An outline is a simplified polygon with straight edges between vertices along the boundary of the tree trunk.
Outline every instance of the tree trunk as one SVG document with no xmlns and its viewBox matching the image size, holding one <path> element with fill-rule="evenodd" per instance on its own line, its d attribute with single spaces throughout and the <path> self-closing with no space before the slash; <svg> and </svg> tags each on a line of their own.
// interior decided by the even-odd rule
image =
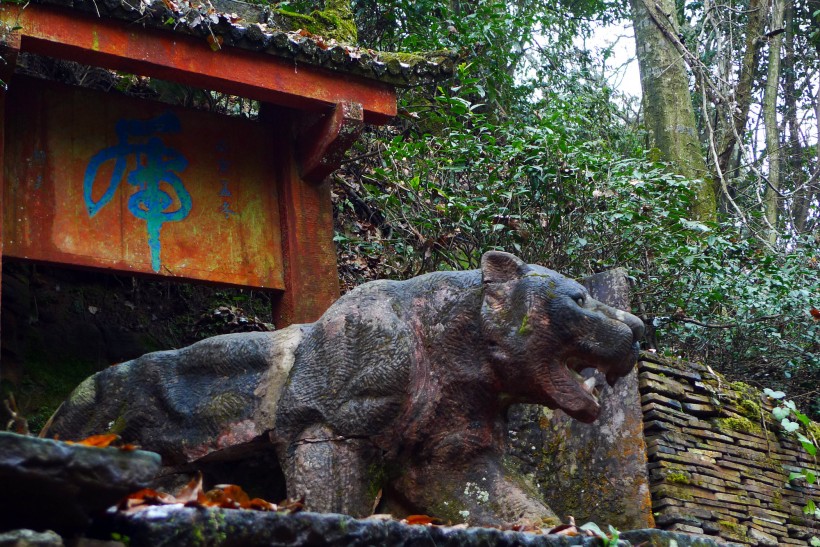
<svg viewBox="0 0 820 547">
<path fill-rule="evenodd" d="M 729 104 L 731 123 L 723 134 L 719 149 L 718 165 L 721 173 L 724 177 L 733 178 L 730 167 L 738 136 L 742 137 L 745 129 L 752 99 L 752 86 L 757 65 L 757 59 L 762 37 L 765 11 L 762 0 L 750 0 L 748 10 L 745 32 L 745 47 L 735 93 L 735 105 Z"/>
<path fill-rule="evenodd" d="M 777 121 L 777 93 L 779 86 L 781 55 L 783 39 L 782 32 L 770 37 L 767 76 L 763 101 L 763 113 L 766 137 L 766 145 L 769 167 L 768 184 L 765 191 L 763 204 L 765 217 L 769 226 L 769 243 L 776 244 L 779 201 L 778 192 L 780 188 L 781 157 L 780 142 L 780 128 Z M 785 4 L 785 0 L 772 0 L 771 23 L 770 32 L 782 30 Z"/>
<path fill-rule="evenodd" d="M 790 215 L 792 226 L 796 233 L 803 233 L 808 219 L 809 207 L 813 193 L 810 185 L 801 189 L 802 185 L 806 183 L 803 169 L 805 158 L 805 154 L 799 132 L 795 62 L 795 11 L 793 3 L 789 2 L 785 8 L 784 20 L 785 28 L 784 42 L 783 73 L 785 113 L 785 124 L 788 129 L 788 138 L 785 149 L 787 150 L 789 172 L 788 177 L 796 189 L 791 205 Z"/>
<path fill-rule="evenodd" d="M 695 199 L 689 208 L 693 218 L 700 220 L 714 220 L 716 216 L 716 198 L 713 185 L 708 180 L 705 160 L 699 143 L 686 66 L 674 41 L 679 40 L 674 0 L 630 0 L 641 78 L 646 125 L 663 158 L 675 165 L 679 174 L 691 179 L 700 179 Z"/>
</svg>

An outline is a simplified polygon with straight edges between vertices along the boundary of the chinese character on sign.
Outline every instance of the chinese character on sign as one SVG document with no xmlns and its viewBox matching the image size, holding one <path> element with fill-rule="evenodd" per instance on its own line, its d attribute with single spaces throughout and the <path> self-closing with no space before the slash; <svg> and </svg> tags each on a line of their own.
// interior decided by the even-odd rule
<svg viewBox="0 0 820 547">
<path fill-rule="evenodd" d="M 227 177 L 230 170 L 231 162 L 223 157 L 217 159 L 218 172 L 220 176 L 220 182 L 221 188 L 218 194 L 223 200 L 218 212 L 225 215 L 225 219 L 230 219 L 231 217 L 239 214 L 238 212 L 231 209 L 231 200 L 233 195 L 229 187 L 230 181 Z M 220 140 L 216 146 L 216 150 L 221 157 L 228 153 L 228 147 L 224 140 Z"/>
<path fill-rule="evenodd" d="M 176 150 L 166 146 L 156 134 L 180 132 L 180 121 L 171 111 L 149 120 L 121 120 L 116 124 L 117 144 L 102 150 L 92 157 L 87 167 L 84 178 L 84 197 L 86 206 L 91 217 L 111 201 L 120 183 L 124 180 L 138 189 L 129 199 L 127 205 L 129 212 L 136 217 L 146 221 L 152 269 L 156 272 L 160 271 L 161 261 L 160 257 L 161 249 L 160 234 L 163 223 L 181 221 L 187 217 L 192 207 L 192 199 L 178 174 L 186 169 L 189 161 Z M 94 183 L 101 165 L 114 160 L 113 173 L 101 198 L 95 201 L 93 197 Z M 137 167 L 126 173 L 129 158 L 134 158 Z"/>
<path fill-rule="evenodd" d="M 92 217 L 110 202 L 121 182 L 125 180 L 138 189 L 128 200 L 128 212 L 146 222 L 148 233 L 148 247 L 151 252 L 151 268 L 157 273 L 160 268 L 160 232 L 164 223 L 182 221 L 191 211 L 191 197 L 178 175 L 188 166 L 188 161 L 177 150 L 167 147 L 156 134 L 180 132 L 180 121 L 171 111 L 149 120 L 120 120 L 116 125 L 117 144 L 99 151 L 88 163 L 83 181 L 83 194 L 88 213 Z M 99 200 L 94 200 L 94 182 L 101 166 L 110 160 L 114 160 L 114 169 L 105 191 Z M 127 173 L 128 157 L 133 157 L 137 166 Z"/>
</svg>

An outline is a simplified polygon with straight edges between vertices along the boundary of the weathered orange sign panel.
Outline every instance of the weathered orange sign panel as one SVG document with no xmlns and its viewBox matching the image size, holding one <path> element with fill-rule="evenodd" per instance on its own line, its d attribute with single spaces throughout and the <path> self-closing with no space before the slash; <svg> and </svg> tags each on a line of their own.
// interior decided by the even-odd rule
<svg viewBox="0 0 820 547">
<path fill-rule="evenodd" d="M 279 211 L 276 189 L 275 126 L 19 77 L 9 89 L 7 101 L 3 253 L 10 256 L 86 266 L 172 276 L 250 286 L 284 289 Z"/>
</svg>

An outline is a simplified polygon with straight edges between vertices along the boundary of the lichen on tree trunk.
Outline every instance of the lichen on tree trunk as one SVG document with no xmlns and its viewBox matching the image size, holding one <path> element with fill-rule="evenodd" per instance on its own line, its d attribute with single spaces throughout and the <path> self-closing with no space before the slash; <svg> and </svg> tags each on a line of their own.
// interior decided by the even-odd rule
<svg viewBox="0 0 820 547">
<path fill-rule="evenodd" d="M 699 142 L 689 86 L 689 78 L 681 52 L 674 41 L 678 39 L 675 0 L 658 0 L 650 5 L 646 0 L 630 0 L 641 78 L 646 125 L 662 158 L 672 163 L 679 174 L 691 179 L 701 181 L 696 188 L 695 197 L 689 208 L 694 219 L 707 221 L 716 219 L 716 193 L 708 175 L 703 153 Z"/>
</svg>

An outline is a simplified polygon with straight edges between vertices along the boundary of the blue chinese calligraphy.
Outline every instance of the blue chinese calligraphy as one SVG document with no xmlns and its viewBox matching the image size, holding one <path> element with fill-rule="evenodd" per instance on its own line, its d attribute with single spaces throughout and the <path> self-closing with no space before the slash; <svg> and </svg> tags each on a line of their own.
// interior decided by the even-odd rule
<svg viewBox="0 0 820 547">
<path fill-rule="evenodd" d="M 232 202 L 233 194 L 228 186 L 232 183 L 228 177 L 232 163 L 225 156 L 229 154 L 228 144 L 223 140 L 219 140 L 216 145 L 216 150 L 218 154 L 217 161 L 218 170 L 221 188 L 218 193 L 219 197 L 223 198 L 221 207 L 219 208 L 219 212 L 224 215 L 225 219 L 228 220 L 233 216 L 239 215 L 239 212 L 232 209 Z"/>
<path fill-rule="evenodd" d="M 184 220 L 192 209 L 192 198 L 177 174 L 185 170 L 188 164 L 187 159 L 175 149 L 166 146 L 156 134 L 179 133 L 181 126 L 176 114 L 168 112 L 148 120 L 121 120 L 116 124 L 117 144 L 102 150 L 92 157 L 86 169 L 84 180 L 84 199 L 89 214 L 92 218 L 114 197 L 117 188 L 124 179 L 138 190 L 129 197 L 127 208 L 132 215 L 146 222 L 152 269 L 158 273 L 161 265 L 161 249 L 160 234 L 163 223 Z M 112 159 L 115 163 L 107 188 L 100 199 L 95 201 L 93 197 L 94 183 L 101 166 Z M 136 167 L 126 174 L 130 157 L 136 161 Z M 178 204 L 175 208 L 175 197 Z"/>
</svg>

